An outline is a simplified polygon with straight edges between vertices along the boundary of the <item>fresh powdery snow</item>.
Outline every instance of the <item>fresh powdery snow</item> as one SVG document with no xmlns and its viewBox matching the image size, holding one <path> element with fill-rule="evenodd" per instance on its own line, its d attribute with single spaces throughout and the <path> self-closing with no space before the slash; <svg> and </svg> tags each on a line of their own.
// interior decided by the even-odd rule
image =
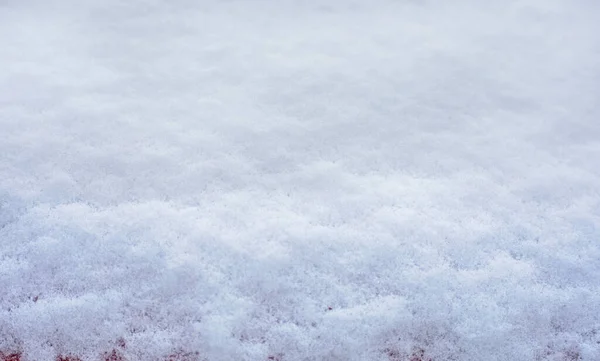
<svg viewBox="0 0 600 361">
<path fill-rule="evenodd" d="M 600 0 L 0 0 L 0 360 L 43 361 L 166 361 L 600 361 Z"/>
</svg>

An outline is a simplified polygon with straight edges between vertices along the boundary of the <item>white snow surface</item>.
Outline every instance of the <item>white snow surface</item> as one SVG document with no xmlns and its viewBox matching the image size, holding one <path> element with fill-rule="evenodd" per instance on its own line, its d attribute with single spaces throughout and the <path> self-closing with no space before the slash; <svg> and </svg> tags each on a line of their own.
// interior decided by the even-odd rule
<svg viewBox="0 0 600 361">
<path fill-rule="evenodd" d="M 57 354 L 75 353 L 90 361 L 123 340 L 127 360 L 157 360 L 178 350 L 198 353 L 198 360 L 368 361 L 406 360 L 421 349 L 434 361 L 449 360 L 600 360 L 600 2 L 596 0 L 372 0 L 368 1 L 266 0 L 1 0 L 0 9 L 0 352 L 22 352 L 24 360 L 53 360 Z"/>
</svg>

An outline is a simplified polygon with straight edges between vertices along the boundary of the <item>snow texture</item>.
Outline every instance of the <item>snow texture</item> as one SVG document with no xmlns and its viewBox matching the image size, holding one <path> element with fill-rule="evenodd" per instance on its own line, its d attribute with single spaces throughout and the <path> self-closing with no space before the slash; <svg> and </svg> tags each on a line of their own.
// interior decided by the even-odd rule
<svg viewBox="0 0 600 361">
<path fill-rule="evenodd" d="M 71 353 L 92 361 L 122 342 L 127 360 L 157 360 L 178 351 L 197 353 L 200 360 L 365 361 L 414 360 L 421 351 L 425 360 L 571 360 L 600 361 L 600 3 L 596 0 L 373 0 L 369 1 L 313 0 L 1 0 L 0 9 L 0 352 L 21 352 L 23 360 L 52 360 L 59 354 Z"/>
</svg>

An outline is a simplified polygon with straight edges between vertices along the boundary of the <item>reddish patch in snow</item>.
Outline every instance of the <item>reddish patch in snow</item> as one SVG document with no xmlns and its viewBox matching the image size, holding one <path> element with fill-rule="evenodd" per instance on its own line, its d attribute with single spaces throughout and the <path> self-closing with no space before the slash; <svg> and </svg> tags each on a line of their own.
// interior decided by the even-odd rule
<svg viewBox="0 0 600 361">
<path fill-rule="evenodd" d="M 0 361 L 21 361 L 21 354 L 19 353 L 11 353 L 7 354 L 0 352 Z"/>
<path fill-rule="evenodd" d="M 103 360 L 106 361 L 126 361 L 126 360 L 119 351 L 118 351 L 114 349 L 112 351 L 103 355 Z"/>
<path fill-rule="evenodd" d="M 165 361 L 197 361 L 201 360 L 199 352 L 191 352 L 177 351 L 161 359 Z M 96 360 L 103 361 L 128 361 L 119 350 L 113 349 L 112 351 L 104 353 Z M 6 353 L 0 352 L 0 361 L 22 361 L 21 354 L 19 353 Z M 55 361 L 83 361 L 83 359 L 77 356 L 70 354 L 60 355 L 56 356 Z M 118 342 L 119 347 L 125 348 L 124 342 Z M 269 360 L 280 361 L 280 358 L 269 359 Z"/>
<path fill-rule="evenodd" d="M 425 352 L 423 349 L 419 349 L 419 350 L 412 352 L 414 353 L 410 356 L 409 361 L 434 361 L 430 358 L 425 356 Z"/>
</svg>

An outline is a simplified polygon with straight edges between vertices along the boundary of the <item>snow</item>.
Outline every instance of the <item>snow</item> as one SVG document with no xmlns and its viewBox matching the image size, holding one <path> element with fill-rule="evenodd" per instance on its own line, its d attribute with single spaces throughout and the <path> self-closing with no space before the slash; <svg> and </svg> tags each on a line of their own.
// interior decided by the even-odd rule
<svg viewBox="0 0 600 361">
<path fill-rule="evenodd" d="M 374 0 L 370 1 L 262 0 L 140 1 L 4 0 L 0 6 L 0 353 L 21 352 L 23 360 L 52 360 L 58 355 L 73 354 L 90 361 L 115 348 L 128 360 L 158 360 L 178 352 L 190 352 L 200 360 L 373 361 L 426 360 L 600 360 L 600 3 L 594 0 Z"/>
</svg>

